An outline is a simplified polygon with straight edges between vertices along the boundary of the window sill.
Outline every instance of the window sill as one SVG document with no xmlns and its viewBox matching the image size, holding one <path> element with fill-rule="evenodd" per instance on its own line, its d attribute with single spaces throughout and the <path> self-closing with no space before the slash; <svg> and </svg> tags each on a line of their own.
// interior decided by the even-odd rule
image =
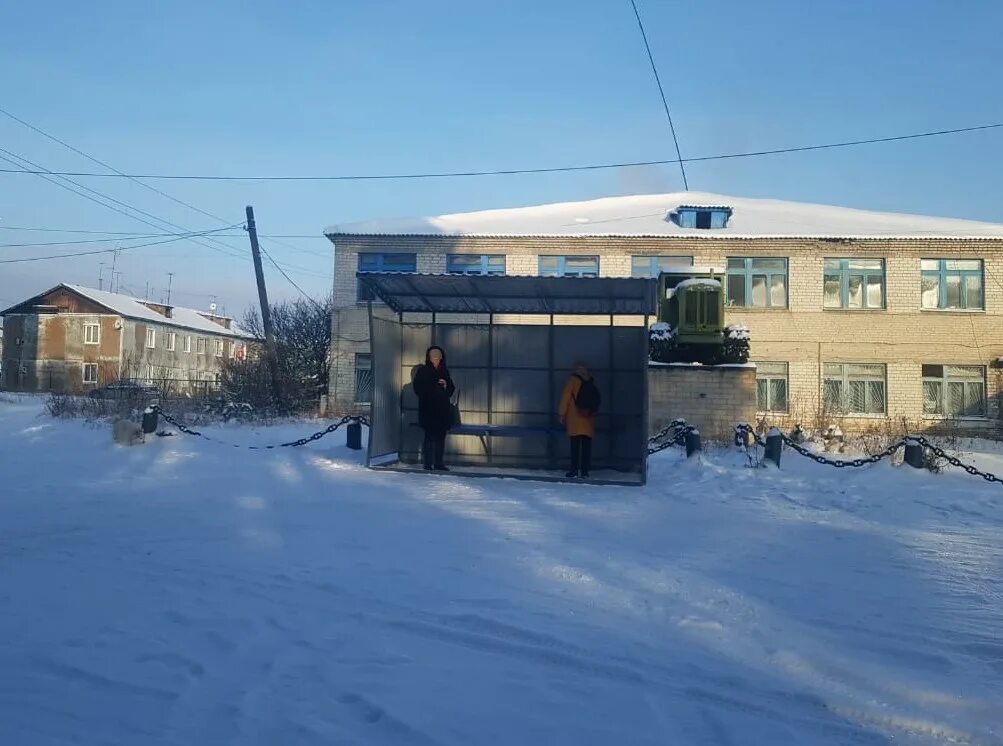
<svg viewBox="0 0 1003 746">
<path fill-rule="evenodd" d="M 988 425 L 992 422 L 989 417 L 985 415 L 975 416 L 953 417 L 944 415 L 930 414 L 923 414 L 923 420 L 942 422 L 963 422 L 976 424 L 979 423 Z"/>
<path fill-rule="evenodd" d="M 766 410 L 757 410 L 757 416 L 781 416 L 786 417 L 791 415 L 788 411 Z"/>
<path fill-rule="evenodd" d="M 731 306 L 725 305 L 725 312 L 753 312 L 757 313 L 768 312 L 788 312 L 791 310 L 789 306 L 780 307 L 742 306 L 733 305 Z"/>
<path fill-rule="evenodd" d="M 829 312 L 858 313 L 870 314 L 875 313 L 886 312 L 888 307 L 874 308 L 854 308 L 832 307 L 823 307 L 822 311 Z"/>
<path fill-rule="evenodd" d="M 923 313 L 963 314 L 985 314 L 986 312 L 985 308 L 975 309 L 971 309 L 963 308 L 965 309 L 937 308 L 922 308 L 919 310 Z"/>
<path fill-rule="evenodd" d="M 889 415 L 886 413 L 879 414 L 867 413 L 832 413 L 830 418 L 837 419 L 853 419 L 876 420 L 884 420 L 889 419 Z"/>
</svg>

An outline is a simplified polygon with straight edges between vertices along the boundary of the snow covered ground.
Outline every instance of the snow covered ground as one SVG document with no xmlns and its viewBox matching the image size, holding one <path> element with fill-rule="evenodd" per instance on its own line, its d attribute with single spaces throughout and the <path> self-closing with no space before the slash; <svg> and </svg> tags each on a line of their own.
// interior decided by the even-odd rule
<svg viewBox="0 0 1003 746">
<path fill-rule="evenodd" d="M 724 451 L 687 464 L 674 449 L 653 458 L 648 488 L 603 487 L 370 472 L 337 434 L 301 449 L 261 452 L 233 449 L 179 436 L 128 449 L 112 445 L 109 429 L 48 419 L 38 399 L 0 400 L 0 745 L 129 744 L 543 744 L 554 745 L 1003 743 L 1003 488 L 963 474 L 932 475 L 886 464 L 843 472 L 788 454 L 782 470 L 744 470 L 740 455 Z M 216 428 L 215 435 L 247 443 L 277 442 L 310 428 L 287 425 L 270 428 Z M 1003 474 L 1003 455 L 974 454 L 975 463 Z"/>
</svg>

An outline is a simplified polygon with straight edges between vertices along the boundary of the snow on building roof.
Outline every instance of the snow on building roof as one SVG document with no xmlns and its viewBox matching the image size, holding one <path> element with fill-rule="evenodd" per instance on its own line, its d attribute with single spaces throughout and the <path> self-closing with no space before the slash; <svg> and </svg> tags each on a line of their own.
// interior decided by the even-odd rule
<svg viewBox="0 0 1003 746">
<path fill-rule="evenodd" d="M 1003 239 L 1003 225 L 968 220 L 879 212 L 842 207 L 776 200 L 733 197 L 700 192 L 609 197 L 593 200 L 443 215 L 418 219 L 380 220 L 330 226 L 325 235 L 434 235 L 457 236 L 604 236 L 742 238 L 780 237 L 793 238 L 946 238 L 959 239 L 988 238 Z M 681 207 L 728 207 L 733 211 L 724 228 L 683 228 L 673 218 Z"/>
<path fill-rule="evenodd" d="M 103 306 L 124 317 L 174 326 L 217 335 L 252 339 L 253 335 L 233 324 L 229 329 L 207 318 L 196 310 L 177 306 L 171 306 L 171 317 L 168 318 L 144 305 L 144 301 L 129 296 L 71 284 L 64 283 L 63 286 Z"/>
</svg>

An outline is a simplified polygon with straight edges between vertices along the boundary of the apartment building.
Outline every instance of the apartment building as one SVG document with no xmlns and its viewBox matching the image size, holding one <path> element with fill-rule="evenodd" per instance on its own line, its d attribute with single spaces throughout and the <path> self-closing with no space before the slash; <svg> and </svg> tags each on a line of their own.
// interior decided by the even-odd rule
<svg viewBox="0 0 1003 746">
<path fill-rule="evenodd" d="M 410 221 L 379 221 L 331 227 L 325 232 L 335 246 L 333 373 L 329 398 L 339 406 L 363 405 L 369 396 L 367 298 L 357 282 L 357 272 L 380 271 L 585 276 L 656 276 L 662 267 L 686 264 L 717 268 L 724 278 L 728 323 L 744 323 L 751 331 L 752 359 L 757 363 L 758 403 L 762 418 L 784 424 L 837 421 L 845 427 L 863 429 L 884 423 L 926 429 L 948 421 L 976 429 L 999 426 L 1003 383 L 1003 225 L 827 206 L 689 192 L 636 196 L 449 215 Z"/>
<path fill-rule="evenodd" d="M 61 284 L 0 312 L 4 320 L 3 333 L 2 386 L 4 390 L 84 393 L 122 378 L 143 380 L 179 392 L 203 390 L 217 383 L 221 362 L 227 357 L 244 357 L 254 337 L 234 325 L 231 319 L 208 312 L 162 304 L 75 285 Z"/>
</svg>

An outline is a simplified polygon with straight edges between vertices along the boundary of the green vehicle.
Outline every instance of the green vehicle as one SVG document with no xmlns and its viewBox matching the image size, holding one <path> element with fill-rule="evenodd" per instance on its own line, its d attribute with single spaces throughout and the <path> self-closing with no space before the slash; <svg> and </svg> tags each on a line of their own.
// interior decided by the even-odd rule
<svg viewBox="0 0 1003 746">
<path fill-rule="evenodd" d="M 748 362 L 748 330 L 743 326 L 725 326 L 724 271 L 716 268 L 680 267 L 662 272 L 658 277 L 659 324 L 652 328 L 652 359 L 667 362 L 701 363 L 707 365 Z"/>
</svg>

